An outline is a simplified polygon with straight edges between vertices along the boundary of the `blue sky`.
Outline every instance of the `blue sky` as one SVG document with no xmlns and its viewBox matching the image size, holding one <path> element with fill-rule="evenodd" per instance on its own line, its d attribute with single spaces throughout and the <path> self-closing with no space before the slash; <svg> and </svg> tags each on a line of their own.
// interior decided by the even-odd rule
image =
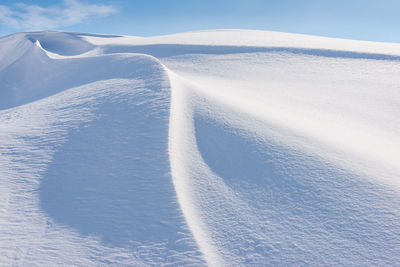
<svg viewBox="0 0 400 267">
<path fill-rule="evenodd" d="M 199 30 L 230 28 L 268 30 L 299 33 L 355 39 L 391 42 L 400 42 L 400 0 L 117 0 L 113 1 L 109 0 L 44 0 L 40 1 L 26 0 L 0 0 L 0 36 L 20 31 L 41 30 L 52 29 L 70 31 L 147 36 Z"/>
</svg>

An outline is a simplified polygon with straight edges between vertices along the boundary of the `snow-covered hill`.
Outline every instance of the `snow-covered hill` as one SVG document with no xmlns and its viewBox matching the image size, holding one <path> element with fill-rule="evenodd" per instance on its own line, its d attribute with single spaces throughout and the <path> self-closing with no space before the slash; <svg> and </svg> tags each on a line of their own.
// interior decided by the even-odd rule
<svg viewBox="0 0 400 267">
<path fill-rule="evenodd" d="M 259 31 L 220 30 L 187 33 L 149 38 L 58 32 L 19 33 L 0 38 L 0 263 L 7 266 L 116 265 L 147 266 L 284 266 L 292 265 L 391 266 L 400 263 L 400 44 L 378 43 Z"/>
</svg>

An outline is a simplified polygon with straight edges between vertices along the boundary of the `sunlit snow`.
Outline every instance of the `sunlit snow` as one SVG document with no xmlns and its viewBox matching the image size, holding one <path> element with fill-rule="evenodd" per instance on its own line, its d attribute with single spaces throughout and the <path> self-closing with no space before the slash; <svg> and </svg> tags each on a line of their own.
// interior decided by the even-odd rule
<svg viewBox="0 0 400 267">
<path fill-rule="evenodd" d="M 58 32 L 17 33 L 0 39 L 0 266 L 86 266 L 90 265 L 173 266 L 286 266 L 294 265 L 393 266 L 400 262 L 400 44 L 366 42 L 262 31 L 219 30 L 196 32 L 146 38 Z"/>
</svg>

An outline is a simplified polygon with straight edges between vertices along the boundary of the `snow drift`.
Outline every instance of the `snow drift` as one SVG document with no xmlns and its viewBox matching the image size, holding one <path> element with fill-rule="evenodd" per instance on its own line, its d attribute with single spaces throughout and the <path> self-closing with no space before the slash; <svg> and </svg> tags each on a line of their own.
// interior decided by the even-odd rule
<svg viewBox="0 0 400 267">
<path fill-rule="evenodd" d="M 271 32 L 226 30 L 197 32 L 147 38 L 58 32 L 20 33 L 0 38 L 0 262 L 9 265 L 79 265 L 189 266 L 340 265 L 351 266 L 394 265 L 400 261 L 400 116 L 400 44 L 364 42 Z"/>
</svg>

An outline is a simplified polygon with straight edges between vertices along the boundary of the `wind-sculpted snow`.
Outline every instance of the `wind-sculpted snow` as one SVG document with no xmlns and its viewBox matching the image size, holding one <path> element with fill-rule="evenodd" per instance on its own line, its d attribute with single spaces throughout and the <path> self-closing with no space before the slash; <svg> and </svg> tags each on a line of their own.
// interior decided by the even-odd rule
<svg viewBox="0 0 400 267">
<path fill-rule="evenodd" d="M 294 265 L 392 266 L 400 262 L 400 127 L 400 45 L 354 41 L 256 31 L 209 31 L 147 38 L 58 32 L 21 33 L 0 38 L 0 262 L 6 265 L 29 266 L 87 265 L 170 266 L 288 266 Z"/>
<path fill-rule="evenodd" d="M 128 78 L 145 79 L 152 68 L 162 68 L 156 60 L 144 55 L 121 54 L 115 55 L 105 55 L 92 57 L 65 59 L 53 59 L 48 56 L 41 46 L 40 42 L 34 42 L 25 54 L 0 72 L 0 78 L 2 81 L 0 108 L 8 108 L 43 98 L 67 89 L 100 80 L 115 78 Z"/>
<path fill-rule="evenodd" d="M 125 45 L 118 46 L 112 45 L 108 45 L 103 47 L 105 53 L 124 53 L 128 52 L 148 54 L 158 58 L 162 58 L 175 56 L 179 56 L 191 54 L 202 54 L 213 55 L 232 54 L 255 53 L 282 53 L 298 55 L 308 55 L 332 58 L 342 58 L 365 59 L 400 61 L 400 56 L 387 54 L 344 51 L 337 50 L 319 49 L 294 48 L 292 47 L 268 47 L 246 46 L 237 46 L 227 45 L 223 46 L 207 45 L 175 44 L 153 44 L 149 45 L 133 45 L 129 46 Z"/>
</svg>

